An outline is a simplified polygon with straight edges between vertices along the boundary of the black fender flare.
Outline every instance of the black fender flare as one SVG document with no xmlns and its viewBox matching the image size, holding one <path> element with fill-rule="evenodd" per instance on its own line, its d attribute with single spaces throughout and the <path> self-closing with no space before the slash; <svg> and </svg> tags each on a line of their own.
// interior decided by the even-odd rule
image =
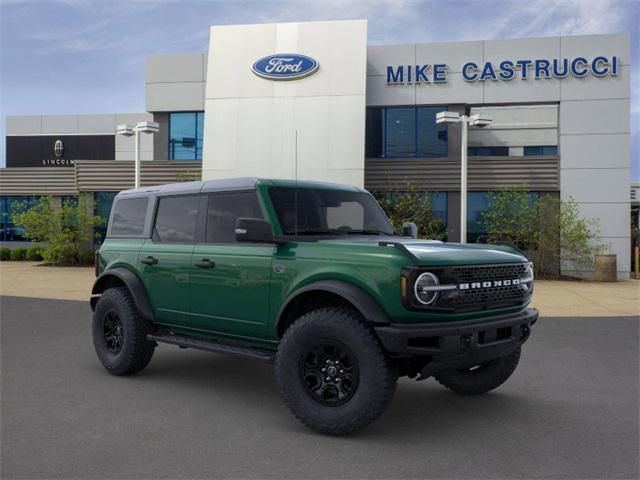
<svg viewBox="0 0 640 480">
<path fill-rule="evenodd" d="M 110 280 L 115 278 L 122 282 L 127 287 L 131 294 L 136 308 L 141 317 L 152 322 L 155 320 L 149 302 L 146 291 L 142 282 L 136 273 L 124 267 L 119 267 L 103 272 L 95 281 L 92 290 L 91 307 L 93 311 L 99 297 L 97 296 L 104 292 Z"/>
<path fill-rule="evenodd" d="M 276 324 L 276 332 L 281 333 L 282 323 L 285 321 L 288 308 L 292 306 L 296 299 L 308 292 L 317 291 L 328 292 L 339 296 L 351 304 L 356 308 L 366 321 L 380 325 L 390 324 L 390 321 L 387 315 L 375 299 L 361 288 L 345 281 L 337 280 L 321 280 L 309 284 L 295 291 L 286 298 L 278 312 Z"/>
</svg>

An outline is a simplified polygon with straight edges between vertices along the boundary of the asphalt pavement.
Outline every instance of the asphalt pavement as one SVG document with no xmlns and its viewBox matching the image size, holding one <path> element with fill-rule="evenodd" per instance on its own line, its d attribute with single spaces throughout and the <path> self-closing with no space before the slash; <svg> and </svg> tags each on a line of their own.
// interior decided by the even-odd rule
<svg viewBox="0 0 640 480">
<path fill-rule="evenodd" d="M 292 417 L 280 399 L 271 366 L 210 353 L 160 346 L 148 368 L 134 377 L 112 377 L 101 367 L 93 351 L 90 335 L 90 310 L 86 302 L 0 297 L 2 478 L 611 478 L 639 478 L 639 319 L 631 317 L 605 318 L 542 318 L 535 326 L 514 376 L 498 390 L 479 397 L 463 397 L 449 392 L 431 380 L 420 382 L 402 379 L 390 408 L 377 422 L 357 435 L 345 438 L 323 437 L 308 430 Z"/>
</svg>

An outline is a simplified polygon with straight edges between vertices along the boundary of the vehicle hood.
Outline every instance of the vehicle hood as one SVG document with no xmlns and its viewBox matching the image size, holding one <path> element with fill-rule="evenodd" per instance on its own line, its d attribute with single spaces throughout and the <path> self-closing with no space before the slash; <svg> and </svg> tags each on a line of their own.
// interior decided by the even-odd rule
<svg viewBox="0 0 640 480">
<path fill-rule="evenodd" d="M 341 238 L 322 240 L 320 241 L 337 244 L 360 245 L 376 245 L 380 248 L 396 248 L 400 250 L 406 249 L 407 256 L 412 258 L 416 264 L 426 266 L 484 264 L 517 263 L 527 261 L 527 259 L 517 248 L 506 245 L 447 243 L 433 240 L 422 240 L 403 237 L 393 237 L 362 236 L 345 239 Z"/>
</svg>

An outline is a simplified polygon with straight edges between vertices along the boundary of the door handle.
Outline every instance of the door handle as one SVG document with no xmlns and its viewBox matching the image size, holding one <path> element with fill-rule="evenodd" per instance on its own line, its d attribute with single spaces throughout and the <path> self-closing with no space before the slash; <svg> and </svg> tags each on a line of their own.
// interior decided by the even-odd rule
<svg viewBox="0 0 640 480">
<path fill-rule="evenodd" d="M 194 266 L 200 268 L 206 269 L 210 269 L 215 267 L 215 262 L 211 261 L 207 259 L 202 259 L 204 260 L 194 262 Z"/>
<path fill-rule="evenodd" d="M 142 263 L 148 265 L 153 265 L 158 263 L 158 259 L 155 258 L 151 256 L 149 256 L 139 261 Z"/>
</svg>

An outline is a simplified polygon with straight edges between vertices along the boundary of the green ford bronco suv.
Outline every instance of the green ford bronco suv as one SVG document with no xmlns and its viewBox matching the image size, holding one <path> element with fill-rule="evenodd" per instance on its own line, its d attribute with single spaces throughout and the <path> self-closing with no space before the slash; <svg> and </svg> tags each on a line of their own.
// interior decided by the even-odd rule
<svg viewBox="0 0 640 480">
<path fill-rule="evenodd" d="M 527 307 L 533 292 L 532 264 L 516 249 L 508 246 L 464 245 L 414 239 L 415 225 L 407 224 L 399 236 L 373 197 L 361 188 L 327 183 L 243 178 L 227 180 L 183 183 L 120 192 L 115 199 L 105 241 L 96 256 L 97 277 L 91 297 L 93 342 L 100 361 L 114 375 L 136 374 L 147 366 L 158 343 L 235 355 L 275 364 L 275 376 L 285 403 L 301 422 L 320 433 L 342 435 L 358 431 L 381 415 L 392 399 L 398 376 L 425 379 L 431 377 L 454 392 L 473 396 L 496 388 L 508 379 L 518 364 L 521 349 L 538 317 L 537 310 Z"/>
</svg>

